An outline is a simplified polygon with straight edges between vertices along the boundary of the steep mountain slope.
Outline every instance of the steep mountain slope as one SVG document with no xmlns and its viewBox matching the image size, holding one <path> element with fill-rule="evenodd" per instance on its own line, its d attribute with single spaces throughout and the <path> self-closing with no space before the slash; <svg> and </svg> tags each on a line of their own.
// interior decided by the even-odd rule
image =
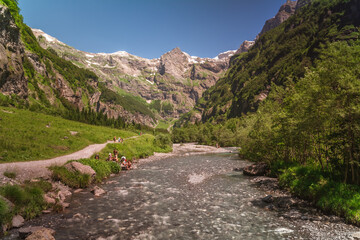
<svg viewBox="0 0 360 240">
<path fill-rule="evenodd" d="M 303 8 L 295 15 L 276 28 L 262 35 L 248 53 L 238 55 L 233 57 L 232 64 L 225 77 L 219 80 L 216 85 L 206 92 L 193 111 L 182 119 L 188 121 L 197 116 L 202 116 L 202 121 L 221 121 L 228 118 L 238 117 L 250 111 L 255 111 L 260 103 L 266 99 L 270 91 L 277 86 L 286 86 L 289 81 L 295 82 L 304 75 L 306 68 L 312 66 L 314 61 L 318 56 L 319 49 L 326 43 L 342 40 L 357 40 L 359 36 L 359 2 L 354 0 L 350 1 L 329 0 L 325 1 L 315 1 L 308 7 Z"/>
<path fill-rule="evenodd" d="M 280 9 L 276 15 L 272 18 L 266 21 L 265 25 L 263 27 L 262 31 L 260 32 L 258 37 L 259 37 L 265 33 L 278 26 L 285 21 L 291 16 L 295 13 L 295 10 L 297 6 L 297 1 L 287 0 L 287 2 L 283 5 L 280 8 Z M 301 6 L 299 4 L 298 8 L 302 7 Z M 306 3 L 302 3 L 302 6 L 305 4 Z"/>
<path fill-rule="evenodd" d="M 123 120 L 118 117 L 126 116 L 127 121 L 132 121 L 151 124 L 155 122 L 155 117 L 152 111 L 148 110 L 147 114 L 143 114 L 145 119 L 136 119 L 137 110 L 127 113 L 122 106 L 115 105 L 123 111 L 118 111 L 112 116 L 105 110 L 98 107 L 107 102 L 102 100 L 97 96 L 102 96 L 104 91 L 98 84 L 98 77 L 91 71 L 77 67 L 70 62 L 59 57 L 55 52 L 46 50 L 40 47 L 30 28 L 23 23 L 16 0 L 2 0 L 0 3 L 1 8 L 0 17 L 5 24 L 1 36 L 1 45 L 0 57 L 2 66 L 1 71 L 0 103 L 3 105 L 14 105 L 20 107 L 25 107 L 35 110 L 61 115 L 68 118 L 96 124 L 123 124 Z M 108 117 L 113 117 L 113 120 L 109 121 Z M 106 108 L 110 109 L 109 103 Z"/>
<path fill-rule="evenodd" d="M 27 86 L 27 82 L 25 78 L 23 69 L 22 67 L 24 59 L 23 56 L 25 51 L 24 47 L 21 42 L 20 33 L 14 21 L 11 16 L 10 10 L 4 6 L 0 5 L 0 22 L 2 23 L 0 26 L 0 91 L 8 95 L 14 94 L 24 98 L 28 95 Z"/>
<path fill-rule="evenodd" d="M 126 52 L 122 51 L 110 54 L 101 53 L 95 54 L 80 51 L 68 46 L 51 36 L 38 29 L 32 29 L 42 47 L 48 49 L 53 49 L 58 55 L 80 67 L 94 71 L 106 87 L 121 95 L 124 94 L 132 94 L 145 100 L 158 112 L 164 117 L 176 117 L 192 108 L 205 90 L 214 85 L 219 78 L 228 67 L 229 59 L 236 51 L 229 51 L 214 58 L 200 58 L 191 56 L 177 48 L 161 56 L 160 59 L 147 59 L 132 55 Z"/>
</svg>

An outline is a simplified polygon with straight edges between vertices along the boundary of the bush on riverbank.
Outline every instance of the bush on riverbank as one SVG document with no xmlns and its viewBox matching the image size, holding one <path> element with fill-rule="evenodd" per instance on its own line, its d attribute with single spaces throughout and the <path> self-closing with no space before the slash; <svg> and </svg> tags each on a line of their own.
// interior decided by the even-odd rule
<svg viewBox="0 0 360 240">
<path fill-rule="evenodd" d="M 49 168 L 52 172 L 52 179 L 55 181 L 60 181 L 66 185 L 72 188 L 84 188 L 88 187 L 91 183 L 91 178 L 92 177 L 87 174 L 81 174 L 77 172 L 73 172 L 69 171 L 66 167 L 62 166 L 53 166 Z"/>
<path fill-rule="evenodd" d="M 325 212 L 335 214 L 339 216 L 345 217 L 346 221 L 353 224 L 360 225 L 360 187 L 355 185 L 346 184 L 329 179 L 329 174 L 320 169 L 309 166 L 297 166 L 286 169 L 279 177 L 279 185 L 289 190 L 294 194 L 313 202 L 321 209 Z"/>
<path fill-rule="evenodd" d="M 12 208 L 4 199 L 0 199 L 0 224 L 5 224 L 11 222 L 13 216 L 17 215 L 21 215 L 26 220 L 34 218 L 40 215 L 42 211 L 48 208 L 48 204 L 44 201 L 43 197 L 44 193 L 52 190 L 51 183 L 41 180 L 37 182 L 27 182 L 21 185 L 7 185 L 0 187 L 0 195 L 12 203 L 13 204 Z"/>
<path fill-rule="evenodd" d="M 87 165 L 91 167 L 96 173 L 95 180 L 96 182 L 100 182 L 105 178 L 109 176 L 110 176 L 111 173 L 115 174 L 119 173 L 121 169 L 118 163 L 115 162 L 101 161 L 94 159 L 82 159 L 78 161 L 85 165 Z"/>
</svg>

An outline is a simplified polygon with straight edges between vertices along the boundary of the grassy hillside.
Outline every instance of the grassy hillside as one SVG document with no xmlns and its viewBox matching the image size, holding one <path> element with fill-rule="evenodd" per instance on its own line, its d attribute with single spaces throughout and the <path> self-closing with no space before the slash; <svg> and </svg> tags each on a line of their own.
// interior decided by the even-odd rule
<svg viewBox="0 0 360 240">
<path fill-rule="evenodd" d="M 135 133 L 128 131 L 90 125 L 68 120 L 62 118 L 33 112 L 26 110 L 21 110 L 14 108 L 0 107 L 0 163 L 8 162 L 38 160 L 50 158 L 63 155 L 74 152 L 94 143 L 103 143 L 111 139 L 115 136 L 125 138 L 136 135 Z M 73 136 L 70 131 L 78 133 Z"/>
</svg>

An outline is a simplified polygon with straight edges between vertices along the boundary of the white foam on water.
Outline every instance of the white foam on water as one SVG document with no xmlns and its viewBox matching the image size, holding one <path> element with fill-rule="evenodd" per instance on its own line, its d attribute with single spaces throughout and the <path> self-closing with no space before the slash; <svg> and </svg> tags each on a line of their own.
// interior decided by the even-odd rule
<svg viewBox="0 0 360 240">
<path fill-rule="evenodd" d="M 194 184 L 198 184 L 202 182 L 206 179 L 207 176 L 204 174 L 192 174 L 187 177 L 189 178 L 188 181 L 189 183 Z"/>
<path fill-rule="evenodd" d="M 295 232 L 293 230 L 285 228 L 278 228 L 273 231 L 276 233 L 281 234 L 285 234 Z"/>
<path fill-rule="evenodd" d="M 122 196 L 126 196 L 130 193 L 126 190 L 120 190 L 119 189 L 118 194 Z"/>
</svg>

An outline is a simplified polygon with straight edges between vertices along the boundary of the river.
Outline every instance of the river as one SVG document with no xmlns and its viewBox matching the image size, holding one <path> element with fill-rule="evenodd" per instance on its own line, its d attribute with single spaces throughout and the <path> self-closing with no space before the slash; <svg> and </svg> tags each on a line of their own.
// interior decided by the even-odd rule
<svg viewBox="0 0 360 240">
<path fill-rule="evenodd" d="M 141 164 L 135 169 L 121 174 L 110 179 L 101 186 L 107 193 L 100 197 L 96 197 L 87 190 L 73 195 L 70 208 L 60 214 L 50 214 L 26 223 L 29 225 L 41 225 L 56 230 L 55 238 L 59 240 L 84 239 L 195 239 L 351 239 L 351 234 L 360 230 L 356 227 L 337 221 L 329 221 L 329 217 L 319 218 L 320 220 L 295 219 L 280 217 L 278 212 L 269 210 L 259 206 L 255 202 L 265 197 L 267 193 L 252 184 L 249 177 L 244 176 L 241 172 L 234 172 L 233 168 L 240 168 L 250 164 L 245 161 L 239 160 L 236 154 L 215 154 L 181 157 L 174 157 L 157 161 Z M 297 214 L 299 210 L 293 208 L 289 214 Z"/>
</svg>

